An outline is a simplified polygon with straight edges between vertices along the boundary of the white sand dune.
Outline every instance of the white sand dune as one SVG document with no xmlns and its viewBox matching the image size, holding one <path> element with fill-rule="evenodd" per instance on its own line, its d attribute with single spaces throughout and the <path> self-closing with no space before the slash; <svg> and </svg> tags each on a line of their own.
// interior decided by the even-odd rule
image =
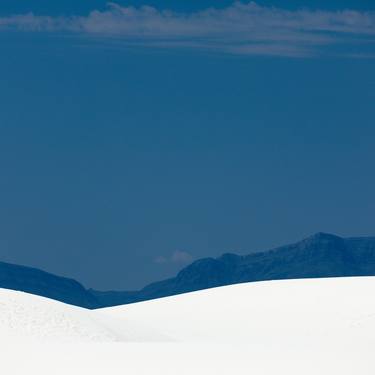
<svg viewBox="0 0 375 375">
<path fill-rule="evenodd" d="M 141 323 L 133 321 L 126 316 L 120 319 L 103 314 L 99 310 L 93 311 L 70 305 L 46 298 L 12 290 L 0 289 L 0 343 L 12 342 L 33 341 L 44 343 L 70 343 L 93 342 L 142 342 L 165 341 L 166 337 Z"/>
<path fill-rule="evenodd" d="M 302 340 L 306 342 L 342 338 L 366 340 L 375 344 L 375 278 L 346 278 L 273 281 L 241 284 L 207 290 L 101 310 L 113 317 L 130 319 L 151 324 L 161 330 L 168 336 L 180 341 L 246 342 L 245 343 L 273 342 L 282 345 L 289 341 Z"/>
<path fill-rule="evenodd" d="M 266 375 L 277 374 L 375 375 L 375 362 L 373 358 L 375 351 L 375 277 L 350 278 L 277 281 L 242 284 L 218 288 L 129 305 L 92 311 L 71 306 L 44 298 L 7 290 L 0 290 L 0 348 L 2 373 L 7 374 L 176 374 L 254 374 Z"/>
<path fill-rule="evenodd" d="M 27 340 L 64 342 L 69 341 L 73 342 L 86 341 L 115 341 L 115 335 L 108 330 L 96 323 L 89 311 L 52 300 L 29 294 L 0 288 L 0 342 L 5 343 L 10 341 L 19 342 Z"/>
</svg>

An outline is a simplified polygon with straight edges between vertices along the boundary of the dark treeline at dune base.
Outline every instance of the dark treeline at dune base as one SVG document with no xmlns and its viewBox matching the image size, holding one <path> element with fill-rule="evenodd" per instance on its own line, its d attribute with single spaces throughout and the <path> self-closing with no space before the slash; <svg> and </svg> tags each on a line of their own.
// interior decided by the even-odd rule
<svg viewBox="0 0 375 375">
<path fill-rule="evenodd" d="M 54 299 L 71 304 L 93 309 L 137 302 L 215 287 L 239 283 L 269 280 L 356 276 L 375 276 L 375 237 L 342 238 L 331 234 L 318 233 L 297 243 L 280 247 L 272 250 L 241 256 L 234 254 L 225 254 L 218 258 L 206 258 L 198 260 L 181 270 L 176 277 L 153 283 L 138 291 L 105 291 L 87 290 L 77 281 L 57 276 L 36 269 L 0 262 L 0 287 L 22 291 Z"/>
</svg>

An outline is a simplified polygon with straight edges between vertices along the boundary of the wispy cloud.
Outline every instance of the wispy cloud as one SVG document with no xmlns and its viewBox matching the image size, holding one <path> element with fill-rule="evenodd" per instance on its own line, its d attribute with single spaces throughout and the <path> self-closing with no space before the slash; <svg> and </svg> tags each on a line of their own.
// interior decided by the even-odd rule
<svg viewBox="0 0 375 375">
<path fill-rule="evenodd" d="M 176 249 L 169 257 L 159 256 L 154 259 L 154 262 L 158 264 L 166 264 L 170 263 L 179 264 L 186 264 L 191 263 L 193 259 L 192 255 L 185 251 L 177 250 Z"/>
<path fill-rule="evenodd" d="M 360 49 L 362 44 L 374 44 L 372 39 L 375 35 L 375 12 L 368 12 L 348 10 L 337 11 L 299 10 L 294 11 L 271 7 L 260 6 L 253 2 L 249 3 L 237 2 L 224 9 L 211 8 L 193 13 L 182 13 L 166 10 L 161 11 L 148 6 L 138 8 L 121 6 L 111 2 L 105 11 L 94 10 L 86 16 L 59 17 L 41 16 L 31 13 L 23 15 L 16 15 L 0 18 L 0 30 L 16 30 L 40 32 L 67 32 L 109 38 L 114 37 L 121 38 L 124 42 L 135 43 L 145 46 L 210 50 L 238 54 L 293 56 L 307 56 L 322 53 L 325 46 L 348 44 L 355 45 Z"/>
</svg>

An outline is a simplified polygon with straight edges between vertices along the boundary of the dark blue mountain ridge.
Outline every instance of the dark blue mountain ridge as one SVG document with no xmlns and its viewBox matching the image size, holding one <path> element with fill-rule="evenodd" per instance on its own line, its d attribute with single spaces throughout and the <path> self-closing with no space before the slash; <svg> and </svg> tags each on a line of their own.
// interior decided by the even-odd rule
<svg viewBox="0 0 375 375">
<path fill-rule="evenodd" d="M 3 288 L 21 291 L 53 299 L 70 304 L 92 309 L 99 306 L 99 301 L 77 281 L 68 278 L 57 276 L 53 274 L 34 268 L 0 262 L 0 288 Z"/>
<path fill-rule="evenodd" d="M 88 308 L 97 308 L 137 302 L 199 290 L 238 283 L 271 280 L 309 278 L 356 276 L 375 276 L 375 237 L 342 238 L 335 235 L 324 233 L 318 233 L 299 242 L 266 251 L 258 252 L 243 256 L 228 253 L 216 258 L 206 258 L 197 260 L 180 271 L 176 277 L 150 284 L 138 291 L 105 291 L 87 290 L 77 281 L 57 276 L 37 269 L 0 262 L 0 288 L 5 288 L 19 290 L 58 300 L 63 302 Z"/>
<path fill-rule="evenodd" d="M 218 258 L 211 258 L 199 259 L 180 271 L 176 277 L 151 284 L 137 292 L 100 292 L 91 290 L 103 306 L 109 306 L 130 303 L 179 294 L 209 288 L 239 283 L 270 280 L 309 278 L 355 276 L 375 276 L 375 237 L 353 238 L 344 239 L 335 235 L 324 233 L 318 233 L 297 243 L 280 247 L 266 251 L 254 253 L 244 256 L 233 254 L 225 254 Z"/>
</svg>

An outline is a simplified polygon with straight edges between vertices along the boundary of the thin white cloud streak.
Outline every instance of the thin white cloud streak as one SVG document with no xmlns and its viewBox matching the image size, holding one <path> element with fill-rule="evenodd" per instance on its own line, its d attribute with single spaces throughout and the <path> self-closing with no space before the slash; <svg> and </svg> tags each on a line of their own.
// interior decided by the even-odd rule
<svg viewBox="0 0 375 375">
<path fill-rule="evenodd" d="M 193 258 L 191 254 L 185 251 L 177 250 L 176 249 L 169 257 L 159 256 L 154 259 L 154 262 L 158 264 L 187 264 L 192 262 Z"/>
<path fill-rule="evenodd" d="M 338 11 L 288 10 L 277 8 L 260 6 L 255 3 L 245 3 L 237 2 L 224 9 L 211 8 L 198 12 L 187 14 L 167 10 L 161 11 L 146 5 L 140 8 L 124 7 L 110 2 L 106 11 L 94 10 L 86 16 L 59 17 L 39 16 L 32 13 L 5 17 L 0 18 L 0 30 L 14 30 L 48 32 L 67 32 L 105 37 L 119 37 L 126 41 L 152 47 L 187 48 L 210 50 L 239 54 L 294 56 L 303 56 L 314 55 L 324 46 L 346 43 L 361 44 L 356 42 L 359 38 L 361 43 L 368 38 L 375 35 L 375 12 L 365 12 L 349 10 Z M 368 40 L 367 43 L 374 43 Z"/>
</svg>

